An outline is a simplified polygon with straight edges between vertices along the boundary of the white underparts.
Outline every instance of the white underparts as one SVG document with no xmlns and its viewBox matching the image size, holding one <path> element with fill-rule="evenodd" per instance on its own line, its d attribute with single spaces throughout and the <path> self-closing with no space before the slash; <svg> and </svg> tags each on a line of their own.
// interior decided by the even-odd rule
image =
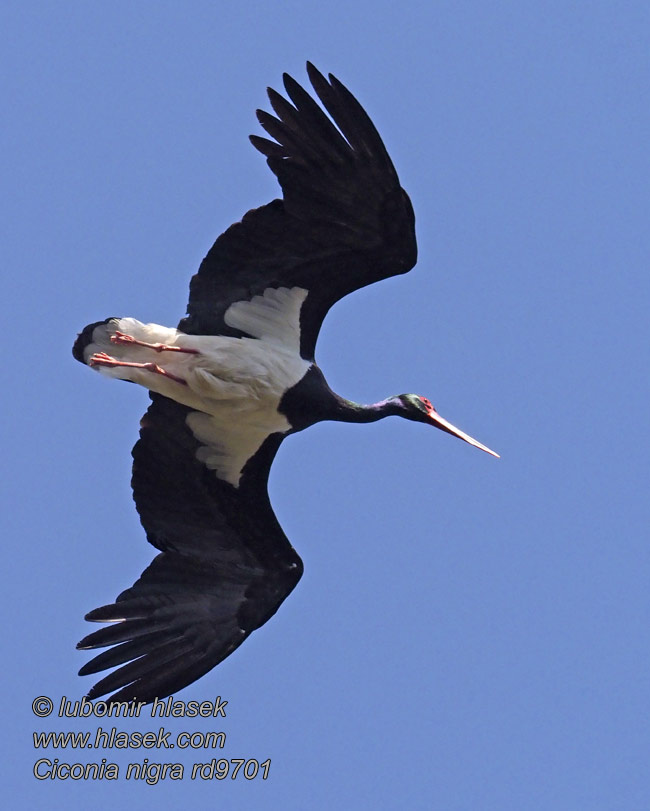
<svg viewBox="0 0 650 811">
<path fill-rule="evenodd" d="M 95 328 L 92 342 L 83 350 L 86 363 L 93 353 L 103 352 L 120 361 L 135 363 L 155 363 L 169 373 L 186 381 L 187 385 L 148 370 L 131 367 L 94 366 L 104 376 L 129 380 L 194 409 L 187 417 L 187 425 L 201 445 L 196 456 L 222 480 L 238 487 L 244 466 L 270 434 L 291 430 L 286 417 L 278 412 L 278 405 L 284 393 L 302 379 L 311 365 L 299 356 L 300 337 L 299 316 L 307 291 L 301 288 L 265 290 L 265 295 L 231 305 L 225 313 L 226 324 L 254 337 L 194 336 L 155 324 L 144 324 L 132 318 L 114 319 Z M 110 339 L 117 330 L 140 341 L 194 349 L 198 354 L 157 351 L 146 347 L 112 343 Z"/>
</svg>

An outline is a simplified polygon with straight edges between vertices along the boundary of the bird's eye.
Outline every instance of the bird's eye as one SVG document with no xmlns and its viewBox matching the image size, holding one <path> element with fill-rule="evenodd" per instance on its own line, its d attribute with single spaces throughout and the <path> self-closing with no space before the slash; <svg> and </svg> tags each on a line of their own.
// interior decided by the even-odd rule
<svg viewBox="0 0 650 811">
<path fill-rule="evenodd" d="M 420 400 L 427 410 L 428 412 L 435 411 L 435 410 L 430 401 L 425 397 L 419 397 Z"/>
</svg>

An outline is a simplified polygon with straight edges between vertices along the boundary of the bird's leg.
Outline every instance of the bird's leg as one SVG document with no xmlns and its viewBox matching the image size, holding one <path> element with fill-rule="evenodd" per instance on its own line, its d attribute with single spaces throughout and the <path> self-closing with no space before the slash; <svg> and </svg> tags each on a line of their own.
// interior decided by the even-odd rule
<svg viewBox="0 0 650 811">
<path fill-rule="evenodd" d="M 152 349 L 157 352 L 169 351 L 186 353 L 191 354 L 199 354 L 198 350 L 168 345 L 160 343 L 150 343 L 139 340 L 130 335 L 117 331 L 110 336 L 110 341 L 115 344 L 130 345 L 136 345 Z"/>
<path fill-rule="evenodd" d="M 91 367 L 98 366 L 105 366 L 110 368 L 121 367 L 128 367 L 140 369 L 164 376 L 183 385 L 188 385 L 186 380 L 167 371 L 153 362 L 143 363 L 130 362 L 120 361 L 103 352 L 93 354 L 89 359 L 88 363 Z"/>
</svg>

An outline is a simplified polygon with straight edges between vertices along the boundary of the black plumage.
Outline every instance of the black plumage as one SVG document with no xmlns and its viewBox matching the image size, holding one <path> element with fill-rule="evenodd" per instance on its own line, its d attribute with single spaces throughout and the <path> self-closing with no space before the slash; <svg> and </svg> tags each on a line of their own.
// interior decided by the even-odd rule
<svg viewBox="0 0 650 811">
<path fill-rule="evenodd" d="M 308 93 L 289 76 L 283 76 L 288 100 L 269 89 L 269 98 L 276 117 L 258 110 L 259 123 L 274 140 L 250 136 L 279 181 L 283 197 L 249 212 L 216 240 L 191 281 L 187 316 L 179 323 L 184 349 L 138 339 L 132 344 L 141 353 L 121 361 L 95 349 L 134 341 L 116 328 L 114 319 L 93 323 L 80 332 L 73 349 L 75 359 L 100 369 L 127 370 L 122 377 L 158 390 L 142 422 L 140 437 L 133 450 L 132 492 L 148 540 L 160 552 L 134 585 L 122 592 L 113 604 L 90 611 L 87 620 L 115 623 L 83 638 L 79 648 L 111 647 L 84 665 L 82 675 L 120 666 L 89 690 L 92 699 L 112 692 L 111 699 L 149 701 L 176 692 L 213 668 L 274 614 L 301 577 L 303 564 L 276 520 L 267 493 L 269 469 L 284 436 L 324 419 L 369 422 L 393 414 L 434 425 L 484 450 L 489 450 L 441 419 L 426 398 L 405 394 L 365 407 L 334 394 L 313 359 L 321 323 L 331 305 L 348 293 L 379 280 L 408 271 L 417 261 L 413 211 L 376 129 L 356 99 L 331 74 L 328 81 L 309 63 L 308 76 L 331 120 Z M 185 398 L 190 389 L 181 371 L 209 349 L 208 335 L 213 345 L 235 344 L 243 353 L 255 349 L 249 339 L 261 339 L 249 314 L 269 292 L 286 296 L 287 306 L 299 308 L 298 340 L 292 358 L 288 341 L 278 354 L 291 372 L 277 394 L 268 429 L 239 467 L 231 460 L 245 447 L 234 422 L 210 424 L 219 436 L 206 439 L 190 419 L 202 408 Z M 186 360 L 171 373 L 152 362 L 137 362 L 145 353 L 157 361 L 164 355 Z M 133 369 L 144 370 L 151 384 L 128 376 Z M 207 399 L 211 407 L 202 416 L 218 415 L 218 401 Z M 274 366 L 274 343 L 261 341 Z M 241 320 L 241 302 L 247 303 L 249 315 Z M 228 316 L 239 306 L 239 321 Z M 175 333 L 160 326 L 160 336 Z M 235 421 L 238 411 L 224 412 Z"/>
<path fill-rule="evenodd" d="M 88 691 L 91 699 L 115 691 L 111 699 L 148 701 L 171 694 L 200 677 L 233 651 L 254 630 L 270 618 L 301 577 L 303 564 L 279 526 L 269 502 L 267 487 L 269 468 L 284 435 L 272 434 L 244 467 L 239 488 L 221 480 L 197 459 L 198 442 L 185 422 L 189 408 L 155 393 L 133 452 L 132 486 L 135 502 L 149 542 L 161 552 L 132 587 L 121 593 L 114 604 L 91 611 L 86 618 L 93 621 L 120 621 L 84 637 L 78 648 L 113 647 L 95 657 L 79 671 L 83 675 L 122 665 Z M 309 63 L 308 73 L 315 90 L 336 126 L 303 88 L 286 74 L 283 83 L 291 103 L 269 88 L 269 99 L 278 118 L 258 110 L 258 121 L 276 142 L 253 135 L 251 141 L 265 156 L 281 187 L 284 197 L 249 212 L 216 240 L 191 282 L 187 316 L 178 325 L 185 334 L 244 336 L 223 319 L 231 304 L 263 294 L 270 287 L 301 287 L 309 292 L 300 312 L 301 356 L 312 361 L 320 325 L 329 308 L 345 294 L 383 278 L 410 270 L 416 259 L 413 211 L 377 131 L 355 98 L 332 75 L 328 81 Z M 287 401 L 295 409 L 296 430 L 322 417 L 305 409 L 305 398 L 293 394 Z M 98 322 L 82 331 L 72 352 L 81 362 Z M 311 374 L 309 386 L 325 393 L 330 391 L 319 373 L 315 385 Z"/>
<path fill-rule="evenodd" d="M 413 209 L 378 133 L 361 106 L 343 85 L 330 75 L 330 83 L 308 62 L 308 73 L 316 92 L 343 134 L 345 139 L 311 97 L 288 74 L 284 76 L 285 89 L 294 106 L 270 89 L 269 97 L 279 119 L 258 110 L 258 121 L 279 143 L 251 135 L 252 144 L 264 154 L 283 191 L 283 198 L 251 211 L 218 238 L 191 281 L 188 314 L 179 324 L 179 330 L 194 334 L 242 335 L 224 323 L 223 314 L 233 302 L 254 297 L 272 286 L 301 287 L 309 292 L 301 311 L 301 356 L 312 361 L 320 325 L 330 307 L 345 295 L 374 282 L 408 271 L 417 262 Z"/>
</svg>

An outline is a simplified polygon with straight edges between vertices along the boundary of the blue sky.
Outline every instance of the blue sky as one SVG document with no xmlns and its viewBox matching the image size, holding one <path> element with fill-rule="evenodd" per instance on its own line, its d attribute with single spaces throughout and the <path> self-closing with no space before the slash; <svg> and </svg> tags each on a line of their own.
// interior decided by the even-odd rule
<svg viewBox="0 0 650 811">
<path fill-rule="evenodd" d="M 2 8 L 2 98 L 9 115 L 0 134 L 5 397 L 3 401 L 5 633 L 3 755 L 13 807 L 293 809 L 646 809 L 650 801 L 648 535 L 648 110 L 649 14 L 647 2 L 489 2 L 242 2 L 15 3 Z M 100 378 L 73 361 L 69 347 L 84 324 L 114 314 L 174 325 L 184 313 L 189 279 L 218 232 L 277 193 L 271 173 L 247 141 L 267 85 L 279 87 L 283 70 L 305 81 L 305 59 L 341 78 L 363 102 L 380 130 L 416 210 L 420 260 L 414 272 L 353 295 L 333 308 L 321 334 L 317 357 L 333 388 L 348 398 L 369 402 L 406 390 L 429 396 L 443 415 L 503 455 L 499 461 L 441 433 L 396 419 L 368 426 L 321 424 L 286 441 L 272 470 L 271 495 L 279 519 L 306 564 L 305 577 L 275 617 L 216 670 L 178 696 L 185 700 L 228 699 L 227 719 L 164 719 L 172 733 L 217 730 L 228 734 L 221 757 L 272 758 L 269 780 L 192 781 L 187 774 L 212 751 L 102 750 L 109 762 L 183 762 L 187 772 L 181 782 L 35 780 L 32 730 L 95 730 L 100 720 L 35 718 L 30 707 L 35 696 L 80 698 L 92 680 L 75 676 L 87 657 L 73 647 L 90 628 L 82 616 L 132 583 L 152 557 L 129 495 L 130 455 L 147 393 Z M 48 750 L 44 756 L 75 763 L 97 760 L 99 752 Z M 125 731 L 159 729 L 160 720 L 143 717 L 115 724 Z"/>
</svg>

